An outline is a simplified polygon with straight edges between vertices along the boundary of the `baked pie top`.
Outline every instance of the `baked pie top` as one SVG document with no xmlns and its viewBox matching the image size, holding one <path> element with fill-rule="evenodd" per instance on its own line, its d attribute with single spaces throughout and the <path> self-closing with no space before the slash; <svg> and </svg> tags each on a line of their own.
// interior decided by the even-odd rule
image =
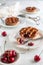
<svg viewBox="0 0 43 65">
<path fill-rule="evenodd" d="M 37 8 L 35 7 L 27 7 L 26 10 L 28 12 L 35 12 Z"/>
<path fill-rule="evenodd" d="M 25 27 L 27 28 L 22 28 L 20 31 L 20 36 L 24 38 L 34 38 L 37 34 L 38 30 L 36 28 L 32 27 Z"/>
<path fill-rule="evenodd" d="M 22 45 L 28 42 L 28 38 L 29 39 L 33 40 L 40 39 L 43 35 L 42 31 L 37 29 L 38 28 L 30 27 L 26 27 L 22 28 L 19 32 L 19 37 L 16 38 L 16 40 L 18 44 L 22 44 Z"/>
<path fill-rule="evenodd" d="M 7 19 L 6 17 L 5 24 L 7 25 L 11 25 L 9 26 L 14 25 L 15 25 L 19 22 L 19 18 L 15 17 L 8 17 Z"/>
</svg>

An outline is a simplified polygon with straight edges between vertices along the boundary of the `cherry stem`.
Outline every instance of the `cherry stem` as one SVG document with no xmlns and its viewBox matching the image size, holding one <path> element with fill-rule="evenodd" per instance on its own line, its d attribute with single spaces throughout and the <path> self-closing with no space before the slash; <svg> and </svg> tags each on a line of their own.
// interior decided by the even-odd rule
<svg viewBox="0 0 43 65">
<path fill-rule="evenodd" d="M 5 52 L 5 47 L 7 40 L 7 38 L 4 43 L 4 50 Z M 8 39 L 8 34 L 7 37 Z"/>
<path fill-rule="evenodd" d="M 5 50 L 6 40 L 5 39 L 4 48 L 4 52 Z"/>
<path fill-rule="evenodd" d="M 39 55 L 40 56 L 43 50 L 42 49 Z"/>
</svg>

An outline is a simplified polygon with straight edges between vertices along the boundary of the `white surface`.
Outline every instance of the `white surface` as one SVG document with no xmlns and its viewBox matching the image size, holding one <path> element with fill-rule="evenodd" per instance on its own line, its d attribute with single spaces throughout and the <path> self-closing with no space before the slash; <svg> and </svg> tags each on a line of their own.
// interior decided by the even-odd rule
<svg viewBox="0 0 43 65">
<path fill-rule="evenodd" d="M 4 46 L 5 38 L 1 36 L 0 37 L 0 56 L 4 51 Z"/>
<path fill-rule="evenodd" d="M 43 53 L 41 54 L 41 61 L 37 63 L 31 61 L 33 61 L 33 57 L 34 57 L 34 55 L 39 54 L 43 48 L 43 46 L 40 46 L 41 47 L 33 50 L 28 50 L 26 51 L 26 50 L 21 50 L 19 49 L 19 51 L 23 52 L 22 51 L 25 51 L 26 53 L 25 54 L 20 54 L 20 57 L 16 63 L 13 64 L 10 64 L 10 65 L 43 65 Z M 31 5 L 31 6 L 35 6 L 38 7 L 40 9 L 40 14 L 39 14 L 41 18 L 41 20 L 39 21 L 40 22 L 40 25 L 38 26 L 39 25 L 31 24 L 32 25 L 40 29 L 43 30 L 43 1 L 23 1 L 21 2 L 21 9 L 25 8 L 28 5 L 28 6 Z M 22 25 L 25 26 L 26 25 L 26 23 L 23 24 L 21 25 L 16 28 L 13 28 L 13 29 L 12 28 L 0 28 L 0 34 L 4 30 L 7 31 L 8 34 L 12 34 L 12 32 L 15 32 L 14 35 L 17 33 L 18 30 L 22 27 Z M 9 44 L 6 45 L 6 47 L 8 50 L 10 48 L 14 49 L 14 46 L 9 43 Z M 14 1 L 11 2 L 9 1 L 8 4 L 10 3 L 10 6 L 12 2 L 13 2 L 14 5 Z M 23 21 L 25 22 L 23 18 Z M 6 65 L 5 63 L 4 65 Z M 27 24 L 28 25 L 28 24 Z M 41 43 L 40 43 L 41 44 Z M 18 50 L 18 49 L 17 49 Z M 0 64 L 1 65 L 1 64 Z"/>
</svg>

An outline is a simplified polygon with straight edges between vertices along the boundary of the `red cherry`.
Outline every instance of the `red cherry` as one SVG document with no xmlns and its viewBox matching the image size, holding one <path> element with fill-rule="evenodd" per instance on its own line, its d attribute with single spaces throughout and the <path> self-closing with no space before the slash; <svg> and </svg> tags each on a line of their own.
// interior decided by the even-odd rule
<svg viewBox="0 0 43 65">
<path fill-rule="evenodd" d="M 7 63 L 7 58 L 5 57 L 0 59 L 2 60 L 1 61 L 5 63 Z"/>
<path fill-rule="evenodd" d="M 11 63 L 15 61 L 15 58 L 14 57 L 10 57 L 9 60 L 10 64 Z"/>
<path fill-rule="evenodd" d="M 36 62 L 40 61 L 40 56 L 36 55 L 34 57 L 34 61 Z"/>
<path fill-rule="evenodd" d="M 4 32 L 2 32 L 2 36 L 5 36 L 3 37 L 7 36 L 7 34 L 4 30 Z"/>
<path fill-rule="evenodd" d="M 12 55 L 15 56 L 16 56 L 16 54 L 15 50 L 12 50 Z"/>
<path fill-rule="evenodd" d="M 27 46 L 31 46 L 35 45 L 31 42 L 27 44 L 29 45 Z"/>
<path fill-rule="evenodd" d="M 13 56 L 12 53 L 12 51 L 10 51 L 9 54 L 10 57 Z"/>
<path fill-rule="evenodd" d="M 9 56 L 11 57 L 12 55 L 12 57 L 16 56 L 16 54 L 15 50 L 11 50 L 13 51 L 10 51 Z"/>
<path fill-rule="evenodd" d="M 7 57 L 7 54 L 3 54 L 2 57 Z"/>
<path fill-rule="evenodd" d="M 10 50 L 7 50 L 6 52 L 5 50 L 5 54 L 10 52 Z"/>
<path fill-rule="evenodd" d="M 7 56 L 9 55 L 9 51 L 7 49 L 7 52 L 6 50 L 4 54 Z"/>
</svg>

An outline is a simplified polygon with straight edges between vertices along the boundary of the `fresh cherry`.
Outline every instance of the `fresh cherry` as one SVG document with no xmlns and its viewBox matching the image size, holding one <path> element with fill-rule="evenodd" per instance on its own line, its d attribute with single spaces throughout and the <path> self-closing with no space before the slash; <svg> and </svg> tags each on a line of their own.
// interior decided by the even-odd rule
<svg viewBox="0 0 43 65">
<path fill-rule="evenodd" d="M 7 56 L 9 55 L 10 50 L 7 50 L 7 52 L 6 50 L 4 54 Z"/>
<path fill-rule="evenodd" d="M 7 54 L 3 54 L 2 57 L 7 57 Z"/>
<path fill-rule="evenodd" d="M 10 57 L 9 60 L 10 64 L 11 63 L 15 61 L 15 58 L 14 57 Z"/>
<path fill-rule="evenodd" d="M 10 57 L 13 56 L 12 53 L 12 51 L 10 51 L 9 54 Z"/>
<path fill-rule="evenodd" d="M 33 46 L 35 44 L 31 42 L 27 44 L 29 45 L 27 46 Z"/>
<path fill-rule="evenodd" d="M 7 36 L 7 34 L 4 30 L 4 32 L 2 32 L 2 36 L 5 36 L 3 37 Z"/>
<path fill-rule="evenodd" d="M 12 51 L 9 51 L 9 57 L 13 57 L 16 56 L 16 52 L 14 50 L 10 50 Z"/>
<path fill-rule="evenodd" d="M 39 62 L 41 58 L 39 57 L 41 56 L 35 55 L 34 57 L 34 61 L 37 62 Z"/>
<path fill-rule="evenodd" d="M 4 57 L 0 59 L 2 60 L 1 61 L 5 63 L 7 63 L 7 59 L 8 58 Z"/>
<path fill-rule="evenodd" d="M 17 55 L 15 51 L 13 49 L 12 51 L 12 55 L 15 56 Z"/>
</svg>

